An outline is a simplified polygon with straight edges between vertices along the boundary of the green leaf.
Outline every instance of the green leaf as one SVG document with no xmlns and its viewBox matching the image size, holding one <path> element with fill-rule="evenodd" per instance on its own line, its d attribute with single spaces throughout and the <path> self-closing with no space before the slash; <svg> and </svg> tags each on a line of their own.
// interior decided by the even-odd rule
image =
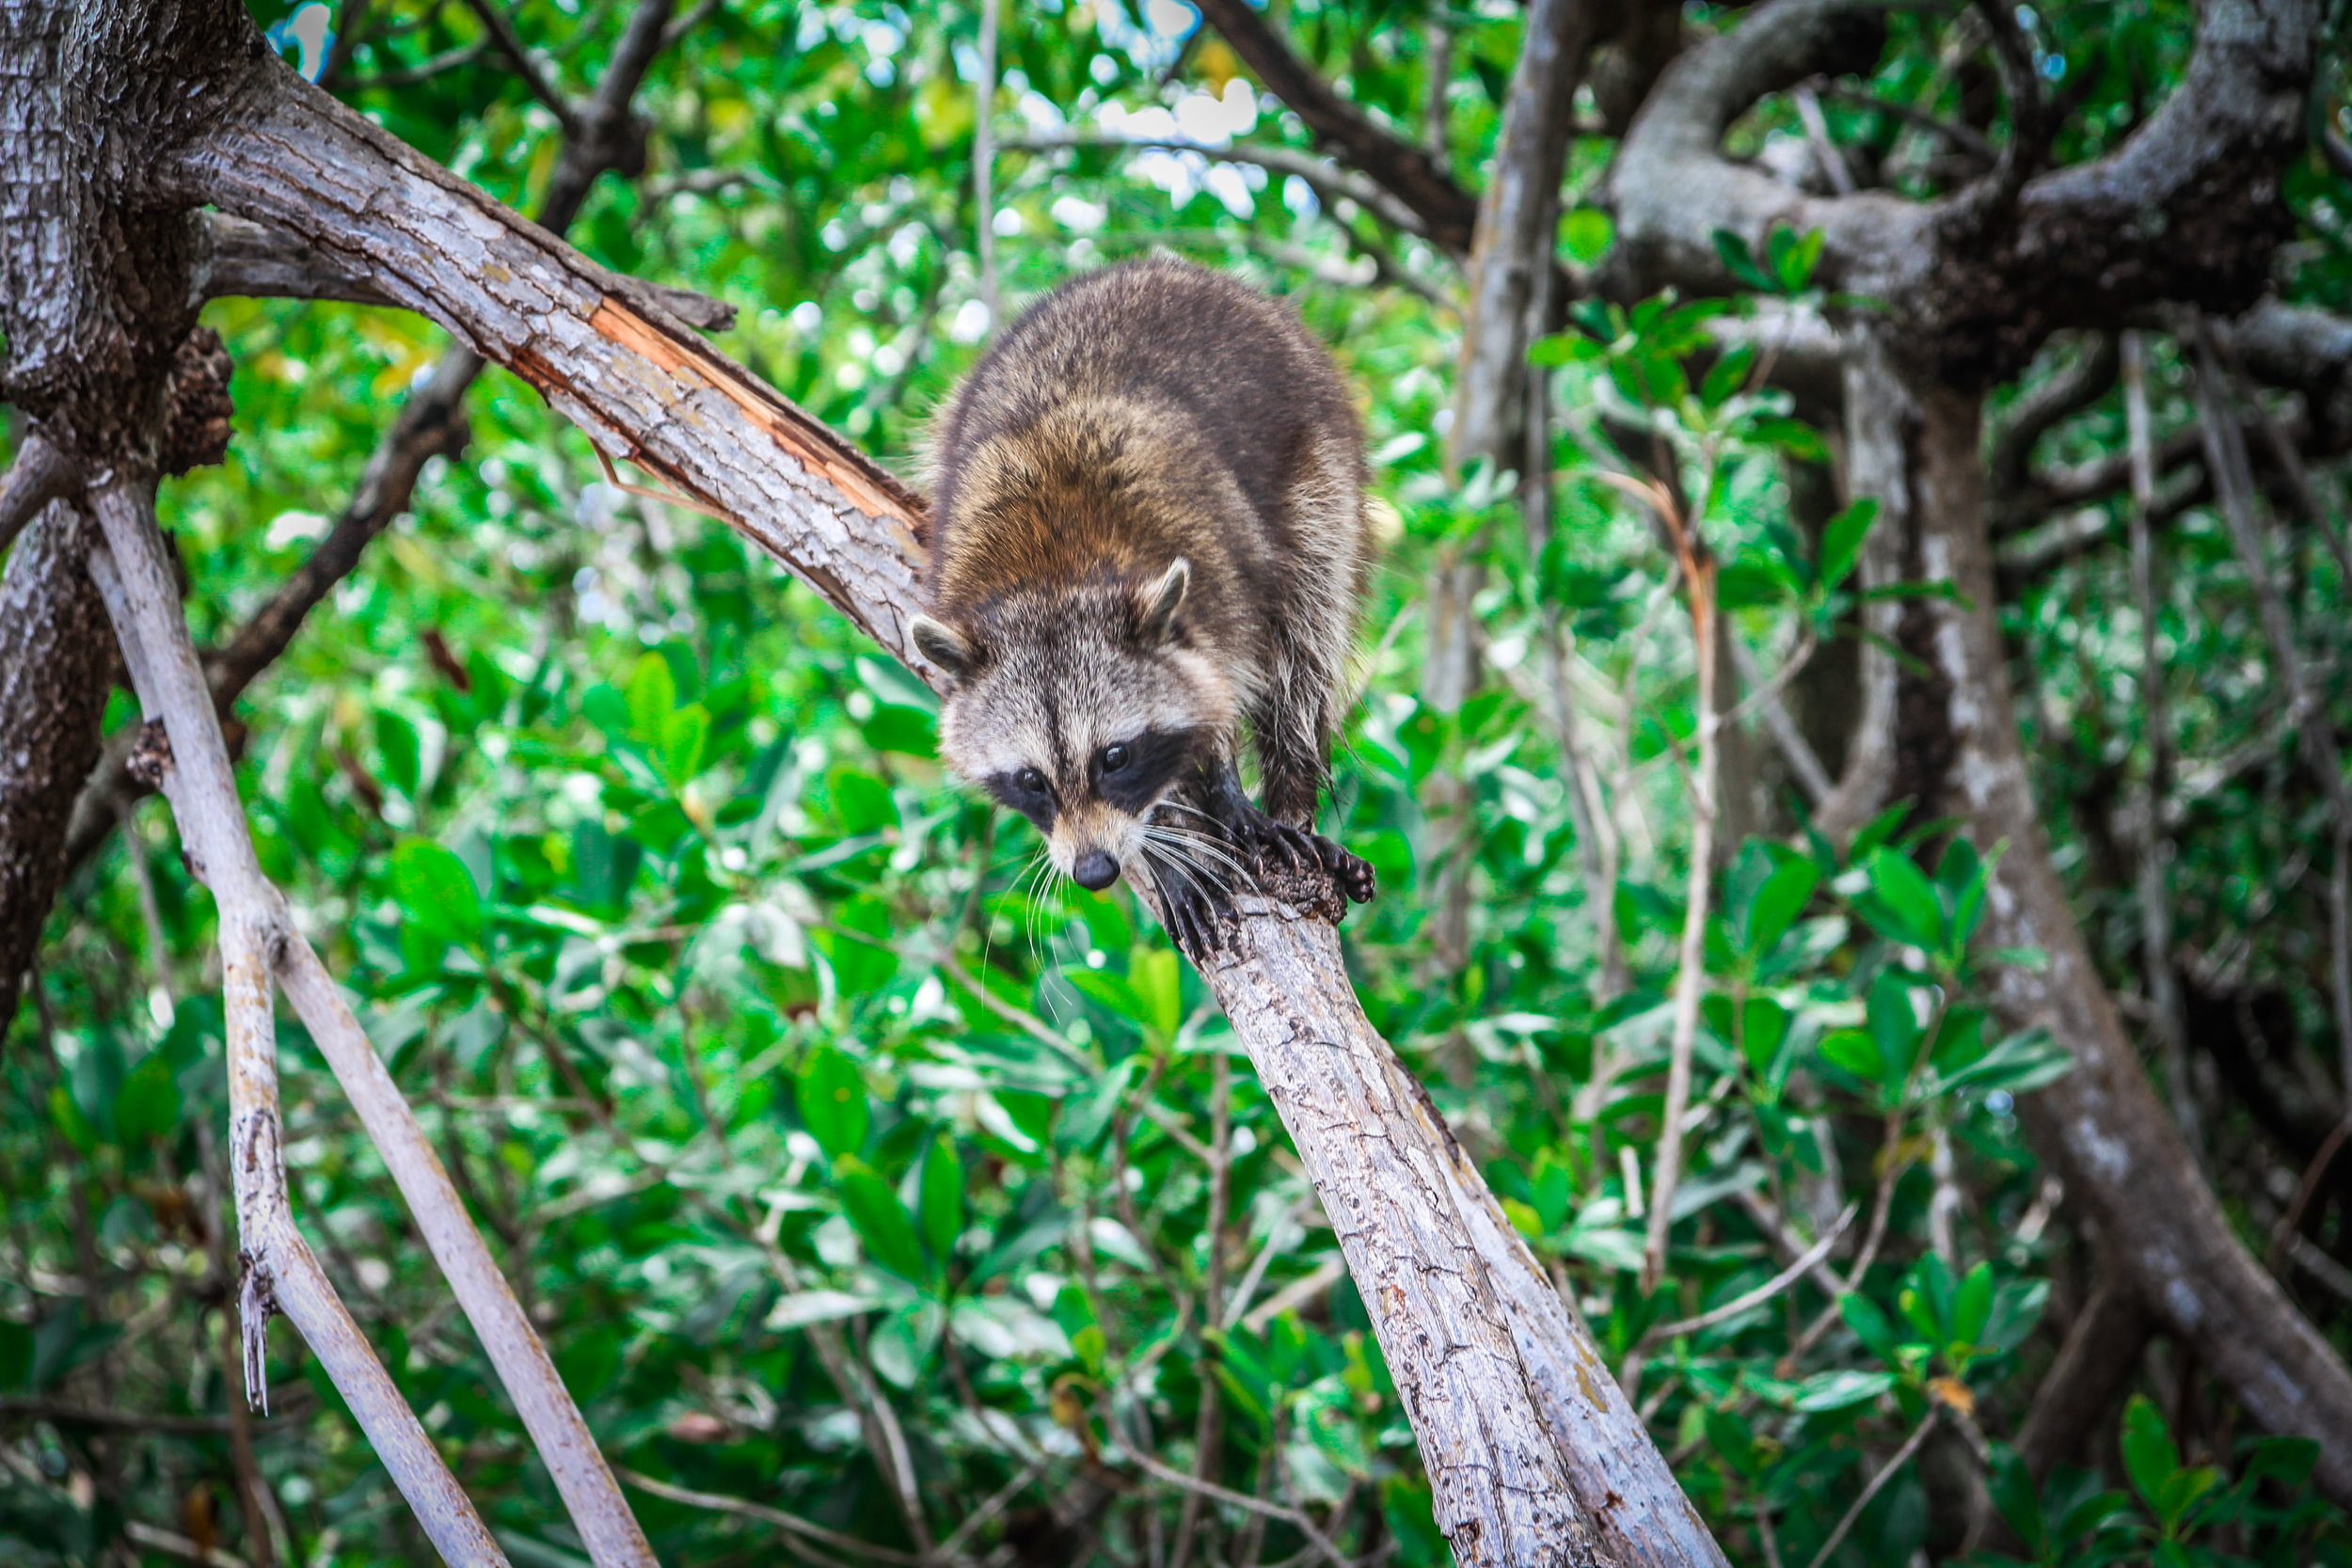
<svg viewBox="0 0 2352 1568">
<path fill-rule="evenodd" d="M 2144 1394 L 2135 1394 L 2127 1405 L 2121 1442 L 2126 1471 L 2135 1488 L 2152 1507 L 2179 1465 L 2179 1455 L 2160 1411 Z"/>
<path fill-rule="evenodd" d="M 835 1161 L 835 1173 L 844 1212 L 862 1241 L 869 1259 L 903 1278 L 918 1283 L 924 1278 L 923 1262 L 914 1227 L 898 1196 L 888 1182 L 852 1155 L 843 1155 Z"/>
<path fill-rule="evenodd" d="M 1868 991 L 1867 1012 L 1870 1033 L 1881 1059 L 1880 1081 L 1892 1103 L 1911 1073 L 1925 1029 L 1917 1015 L 1915 988 L 1901 972 L 1889 969 L 1881 972 Z"/>
<path fill-rule="evenodd" d="M 2152 1502 L 2152 1509 L 2161 1525 L 2169 1531 L 2177 1530 L 2191 1508 L 2217 1483 L 2219 1474 L 2211 1466 L 2198 1466 L 2175 1470 L 2163 1483 Z"/>
<path fill-rule="evenodd" d="M 1989 1490 L 1996 1510 L 2037 1560 L 2048 1552 L 2050 1542 L 2048 1526 L 2032 1476 L 2023 1458 L 2008 1445 L 1995 1445 Z"/>
<path fill-rule="evenodd" d="M 1869 1034 L 1855 1029 L 1842 1029 L 1830 1032 L 1820 1040 L 1820 1051 L 1825 1061 L 1853 1076 L 1874 1085 L 1880 1082 L 1886 1069 L 1885 1060 L 1877 1043 Z"/>
<path fill-rule="evenodd" d="M 413 800 L 416 796 L 421 783 L 421 743 L 416 727 L 405 718 L 394 712 L 379 709 L 375 715 L 376 738 L 386 779 L 400 794 Z"/>
<path fill-rule="evenodd" d="M 1847 1369 L 1819 1374 L 1804 1381 L 1791 1405 L 1796 1412 L 1812 1414 L 1841 1410 L 1874 1399 L 1893 1388 L 1897 1378 L 1890 1372 Z"/>
<path fill-rule="evenodd" d="M 1835 590 L 1855 567 L 1864 542 L 1879 515 L 1880 502 L 1877 498 L 1865 496 L 1854 500 L 1831 519 L 1824 529 L 1819 568 L 1820 584 L 1825 592 Z"/>
<path fill-rule="evenodd" d="M 647 652 L 639 657 L 625 690 L 631 736 L 648 747 L 660 744 L 665 721 L 677 706 L 676 682 L 668 661 L 659 652 Z"/>
<path fill-rule="evenodd" d="M 1540 337 L 1530 346 L 1529 360 L 1541 367 L 1553 368 L 1571 363 L 1588 363 L 1602 357 L 1608 353 L 1605 345 L 1578 332 L 1569 331 Z"/>
<path fill-rule="evenodd" d="M 151 1052 L 131 1069 L 114 1101 L 114 1116 L 118 1140 L 126 1147 L 136 1147 L 149 1139 L 165 1137 L 178 1126 L 183 1100 L 171 1064 L 161 1052 Z"/>
<path fill-rule="evenodd" d="M 1974 1347 L 1983 1343 L 1985 1332 L 1991 1319 L 1994 1290 L 1993 1270 L 1990 1261 L 1979 1261 L 1961 1281 L 1954 1291 L 1950 1339 L 1954 1346 Z"/>
<path fill-rule="evenodd" d="M 1767 237 L 1767 254 L 1774 279 L 1782 293 L 1794 293 L 1802 292 L 1808 283 L 1823 248 L 1824 235 L 1820 230 L 1810 230 L 1801 236 L 1792 228 L 1777 227 Z"/>
<path fill-rule="evenodd" d="M 925 1155 L 919 1188 L 920 1218 L 924 1239 L 929 1244 L 933 1258 L 944 1268 L 953 1255 L 956 1243 L 963 1228 L 963 1171 L 953 1142 L 944 1135 L 935 1138 Z"/>
<path fill-rule="evenodd" d="M 1938 1087 L 1945 1092 L 1967 1086 L 1984 1094 L 1998 1089 L 2019 1096 L 2054 1082 L 2071 1070 L 2074 1064 L 2071 1054 L 2051 1041 L 2044 1031 L 2034 1029 L 2008 1037 L 1967 1068 L 1941 1078 Z"/>
<path fill-rule="evenodd" d="M 464 863 L 453 852 L 425 839 L 408 839 L 394 848 L 391 868 L 394 895 L 406 919 L 441 942 L 469 942 L 481 933 L 483 919 L 480 893 Z"/>
<path fill-rule="evenodd" d="M 1700 392 L 1701 401 L 1709 408 L 1719 407 L 1740 390 L 1746 383 L 1757 356 L 1756 346 L 1752 342 L 1743 342 L 1736 345 L 1722 355 L 1705 376 Z"/>
<path fill-rule="evenodd" d="M 1580 265 L 1588 267 L 1598 261 L 1607 252 L 1613 240 L 1613 221 L 1608 214 L 1594 208 L 1579 207 L 1564 215 L 1560 229 L 1560 242 L 1569 258 Z"/>
<path fill-rule="evenodd" d="M 673 711 L 660 721 L 660 762 L 664 778 L 675 788 L 681 788 L 700 773 L 710 729 L 710 714 L 697 704 Z"/>
<path fill-rule="evenodd" d="M 1934 952 L 1941 948 L 1947 931 L 1944 912 L 1934 886 L 1907 855 L 1883 847 L 1872 852 L 1866 865 L 1870 889 L 1854 902 L 1857 912 L 1879 935 L 1896 942 Z"/>
<path fill-rule="evenodd" d="M 1774 417 L 1756 420 L 1747 428 L 1751 438 L 1784 451 L 1804 462 L 1820 465 L 1829 461 L 1829 451 L 1820 435 L 1811 426 L 1797 420 Z"/>
<path fill-rule="evenodd" d="M 803 1124 L 828 1156 L 838 1159 L 863 1148 L 870 1123 L 870 1110 L 865 1085 L 856 1066 L 845 1053 L 831 1046 L 818 1046 L 803 1063 L 795 1086 L 795 1098 Z"/>
<path fill-rule="evenodd" d="M 1874 1301 L 1857 1291 L 1847 1291 L 1838 1301 L 1840 1315 L 1860 1340 L 1883 1360 L 1891 1364 L 1898 1361 L 1901 1339 L 1894 1325 Z"/>
<path fill-rule="evenodd" d="M 874 750 L 921 757 L 934 756 L 937 749 L 937 721 L 935 714 L 924 709 L 892 704 L 880 705 L 861 727 L 862 736 Z"/>
<path fill-rule="evenodd" d="M 1819 871 L 1809 860 L 1784 846 L 1753 839 L 1742 849 L 1731 871 L 1726 892 L 1726 912 L 1744 954 L 1753 958 L 1761 958 L 1774 947 L 1806 906 L 1819 883 Z"/>
<path fill-rule="evenodd" d="M 1740 1047 L 1745 1059 L 1759 1079 L 1770 1079 L 1772 1069 L 1788 1038 L 1792 1021 L 1789 1011 L 1769 997 L 1749 997 L 1742 1005 L 1740 1018 Z"/>
<path fill-rule="evenodd" d="M 1778 281 L 1758 266 L 1745 239 L 1730 230 L 1719 228 L 1711 232 L 1715 249 L 1728 271 L 1745 286 L 1765 293 L 1780 293 Z"/>
</svg>

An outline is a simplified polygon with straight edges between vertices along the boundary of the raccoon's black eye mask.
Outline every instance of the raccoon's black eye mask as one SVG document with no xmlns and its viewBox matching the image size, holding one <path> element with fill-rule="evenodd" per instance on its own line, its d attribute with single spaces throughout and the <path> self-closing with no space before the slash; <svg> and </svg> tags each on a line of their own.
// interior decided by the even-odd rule
<svg viewBox="0 0 2352 1568">
<path fill-rule="evenodd" d="M 1171 730 L 1148 730 L 1130 739 L 1102 747 L 1089 761 L 1089 783 L 1096 797 L 1116 809 L 1136 815 L 1151 805 L 1164 791 L 1169 781 L 1193 766 L 1210 736 L 1204 730 L 1186 728 Z"/>
<path fill-rule="evenodd" d="M 1000 802 L 1028 817 L 1042 832 L 1049 832 L 1058 809 L 1058 802 L 1050 783 L 1041 771 L 1034 768 L 1023 768 L 994 774 L 980 782 L 983 787 Z"/>
</svg>

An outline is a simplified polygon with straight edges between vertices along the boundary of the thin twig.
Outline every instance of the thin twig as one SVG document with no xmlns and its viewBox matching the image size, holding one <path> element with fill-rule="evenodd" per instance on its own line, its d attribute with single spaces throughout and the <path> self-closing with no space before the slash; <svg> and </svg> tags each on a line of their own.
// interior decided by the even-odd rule
<svg viewBox="0 0 2352 1568">
<path fill-rule="evenodd" d="M 1772 1278 L 1735 1298 L 1701 1314 L 1653 1327 L 1643 1336 L 1642 1344 L 1654 1343 L 1697 1333 L 1738 1316 L 1773 1298 L 1825 1259 L 1860 1212 L 1858 1204 L 1851 1204 L 1818 1242 Z"/>
<path fill-rule="evenodd" d="M 2156 499 L 2153 445 L 2146 384 L 2145 345 L 2141 333 L 2128 330 L 2121 336 L 2121 366 L 2131 466 L 2130 546 L 2133 590 L 2140 625 L 2139 715 L 2150 758 L 2141 794 L 2138 888 L 2144 970 L 2171 1109 L 2193 1157 L 2202 1158 L 2202 1144 L 2197 1098 L 2188 1074 L 2185 1025 L 2172 954 L 2168 867 L 2172 853 L 2159 805 L 2169 786 L 2171 752 L 2164 674 L 2158 645 L 2159 599 L 2151 517 Z"/>
<path fill-rule="evenodd" d="M 1808 1568 L 1824 1568 L 1868 1504 L 1900 1467 L 1912 1459 L 1938 1421 L 1943 1412 L 1941 1405 L 1933 1405 L 1905 1442 L 1871 1480 L 1840 1520 Z"/>
<path fill-rule="evenodd" d="M 1285 1522 L 1304 1534 L 1335 1568 L 1355 1568 L 1302 1510 L 1275 1504 L 1197 1478 L 1165 1465 L 1145 1452 L 1131 1450 L 1130 1456 L 1148 1475 L 1196 1496 Z"/>
<path fill-rule="evenodd" d="M 1684 926 L 1678 958 L 1667 1084 L 1660 1128 L 1641 1282 L 1644 1292 L 1655 1291 L 1663 1276 L 1681 1167 L 1683 1121 L 1689 1107 L 1692 1059 L 1705 976 L 1705 936 L 1712 884 L 1718 747 L 1709 717 L 1715 712 L 1716 680 L 1715 566 L 1695 537 L 1696 517 L 1684 518 L 1669 502 L 1660 515 L 1670 524 L 1688 590 L 1697 670 L 1698 760 L 1691 781 L 1692 829 Z"/>
<path fill-rule="evenodd" d="M 913 1568 L 926 1560 L 918 1556 L 860 1540 L 774 1507 L 741 1498 L 682 1487 L 623 1466 L 615 1473 L 629 1487 L 682 1505 L 752 1519 L 772 1525 L 789 1535 L 890 1564 Z M 830 1560 L 815 1558 L 820 1564 Z"/>
<path fill-rule="evenodd" d="M 548 74 L 541 61 L 533 55 L 496 0 L 464 0 L 483 24 L 494 44 L 506 57 L 529 90 L 568 129 L 577 119 L 579 109 Z"/>
</svg>

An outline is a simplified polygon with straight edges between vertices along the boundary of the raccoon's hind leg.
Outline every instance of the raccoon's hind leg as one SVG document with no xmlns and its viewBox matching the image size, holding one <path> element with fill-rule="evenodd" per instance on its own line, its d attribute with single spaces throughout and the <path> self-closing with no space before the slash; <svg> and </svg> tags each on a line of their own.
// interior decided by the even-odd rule
<svg viewBox="0 0 2352 1568">
<path fill-rule="evenodd" d="M 1235 844 L 1250 850 L 1263 869 L 1277 853 L 1299 871 L 1316 865 L 1332 877 L 1347 900 L 1368 904 L 1376 894 L 1376 879 L 1370 864 L 1312 830 L 1314 806 L 1319 791 L 1320 765 L 1311 760 L 1302 807 L 1295 774 L 1286 771 L 1285 765 L 1296 763 L 1269 748 L 1262 735 L 1260 743 L 1266 785 L 1267 807 L 1263 810 L 1249 800 L 1230 761 L 1217 766 L 1207 784 L 1205 809 Z"/>
</svg>

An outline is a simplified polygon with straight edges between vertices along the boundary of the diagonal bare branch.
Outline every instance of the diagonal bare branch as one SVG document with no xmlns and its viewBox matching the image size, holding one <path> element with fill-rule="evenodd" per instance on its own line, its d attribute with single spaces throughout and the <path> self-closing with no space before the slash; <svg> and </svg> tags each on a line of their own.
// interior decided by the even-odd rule
<svg viewBox="0 0 2352 1568">
<path fill-rule="evenodd" d="M 1456 258 L 1469 255 L 1477 220 L 1477 200 L 1452 179 L 1430 152 L 1383 129 L 1336 92 L 1298 57 L 1269 20 L 1244 0 L 1198 0 L 1205 24 L 1216 27 L 1264 86 L 1297 114 L 1316 139 L 1384 188 L 1415 215 L 1432 242 Z"/>
</svg>

